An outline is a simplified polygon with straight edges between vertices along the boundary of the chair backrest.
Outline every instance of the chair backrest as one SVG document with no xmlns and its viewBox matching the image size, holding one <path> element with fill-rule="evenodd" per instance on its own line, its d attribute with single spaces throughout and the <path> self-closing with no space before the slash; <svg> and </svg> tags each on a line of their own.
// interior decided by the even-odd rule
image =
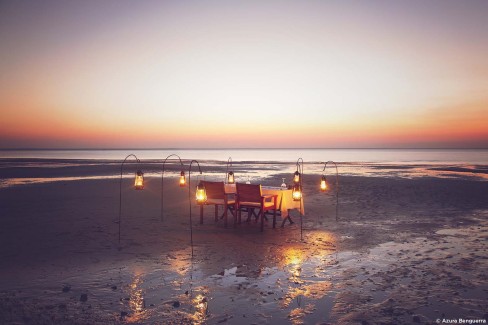
<svg viewBox="0 0 488 325">
<path fill-rule="evenodd" d="M 202 183 L 204 186 L 206 191 L 207 197 L 207 198 L 212 199 L 224 199 L 225 195 L 225 189 L 224 182 L 220 182 L 202 181 Z"/>
<path fill-rule="evenodd" d="M 237 199 L 242 202 L 261 202 L 261 185 L 248 184 L 242 183 L 236 183 L 236 189 Z"/>
</svg>

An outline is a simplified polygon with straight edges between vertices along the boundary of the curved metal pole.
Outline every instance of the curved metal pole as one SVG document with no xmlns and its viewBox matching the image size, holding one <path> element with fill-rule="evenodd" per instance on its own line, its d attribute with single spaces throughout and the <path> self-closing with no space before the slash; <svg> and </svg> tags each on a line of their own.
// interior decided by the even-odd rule
<svg viewBox="0 0 488 325">
<path fill-rule="evenodd" d="M 118 231 L 119 229 L 118 239 L 119 245 L 120 247 L 121 233 L 121 220 L 122 202 L 122 182 L 123 168 L 124 164 L 128 158 L 132 156 L 133 157 L 135 158 L 138 165 L 139 167 L 140 163 L 140 160 L 133 154 L 129 154 L 123 161 L 121 165 L 120 180 L 119 202 L 119 219 L 118 221 L 119 227 Z"/>
<path fill-rule="evenodd" d="M 227 183 L 227 180 L 229 168 L 229 163 L 232 168 L 232 159 L 233 158 L 229 157 L 227 162 L 226 171 L 225 178 L 224 182 Z"/>
<path fill-rule="evenodd" d="M 172 155 L 167 156 L 163 162 L 162 172 L 161 185 L 161 221 L 163 221 L 163 212 L 164 190 L 164 180 L 165 164 L 168 159 L 173 156 L 178 158 L 183 171 L 183 169 L 184 166 L 181 159 L 178 155 L 174 154 L 170 154 Z"/>
<path fill-rule="evenodd" d="M 202 170 L 201 169 L 198 161 L 194 160 L 193 159 L 190 163 L 189 168 L 189 173 L 188 192 L 189 207 L 190 217 L 190 229 L 191 249 L 191 254 L 192 260 L 194 255 L 193 246 L 193 239 L 192 222 L 192 218 L 191 199 L 191 169 L 192 165 L 194 162 L 197 163 L 199 170 L 200 174 L 202 174 Z"/>
<path fill-rule="evenodd" d="M 297 163 L 296 161 L 297 170 L 301 173 L 303 173 L 303 165 L 304 163 L 302 158 L 298 158 Z"/>
<path fill-rule="evenodd" d="M 336 221 L 338 221 L 338 212 L 339 194 L 339 186 L 338 169 L 337 164 L 333 161 L 328 161 L 323 164 L 325 164 L 323 169 L 323 173 L 324 172 L 326 168 L 328 163 L 331 163 L 335 165 L 336 173 Z"/>
<path fill-rule="evenodd" d="M 303 192 L 303 188 L 302 183 L 304 174 L 303 173 L 303 165 L 304 163 L 302 158 L 298 158 L 297 162 L 296 163 L 297 169 L 300 173 L 300 188 L 301 192 L 300 207 L 300 211 L 299 209 L 300 215 L 300 231 L 301 241 L 303 241 L 303 219 L 302 210 Z M 301 166 L 300 164 L 301 161 Z"/>
</svg>

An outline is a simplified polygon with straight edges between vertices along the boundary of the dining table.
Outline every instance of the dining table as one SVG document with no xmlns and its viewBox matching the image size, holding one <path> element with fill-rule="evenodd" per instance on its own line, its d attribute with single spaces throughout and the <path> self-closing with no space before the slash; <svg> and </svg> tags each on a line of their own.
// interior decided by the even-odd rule
<svg viewBox="0 0 488 325">
<path fill-rule="evenodd" d="M 282 227 L 287 219 L 293 224 L 290 214 L 291 210 L 295 210 L 299 211 L 304 216 L 304 210 L 303 195 L 300 201 L 293 200 L 292 189 L 285 188 L 279 187 L 266 186 L 262 186 L 262 195 L 277 195 L 277 203 L 278 209 L 283 220 Z M 225 194 L 236 194 L 236 184 L 225 184 Z"/>
</svg>

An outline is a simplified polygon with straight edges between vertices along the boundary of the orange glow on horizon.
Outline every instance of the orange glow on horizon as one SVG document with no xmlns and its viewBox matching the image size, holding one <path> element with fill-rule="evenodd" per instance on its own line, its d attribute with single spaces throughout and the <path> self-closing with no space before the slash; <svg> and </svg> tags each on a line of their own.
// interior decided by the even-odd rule
<svg viewBox="0 0 488 325">
<path fill-rule="evenodd" d="M 452 143 L 459 144 L 477 142 L 488 143 L 487 119 L 482 116 L 477 120 L 466 122 L 444 121 L 434 118 L 417 122 L 417 124 L 382 121 L 374 125 L 366 125 L 352 122 L 348 125 L 300 126 L 292 128 L 293 132 L 283 131 L 280 125 L 261 126 L 256 124 L 250 131 L 246 125 L 227 126 L 223 125 L 203 125 L 191 124 L 187 126 L 177 125 L 170 126 L 163 124 L 161 126 L 149 123 L 143 127 L 134 127 L 130 125 L 96 125 L 71 119 L 52 121 L 44 117 L 25 118 L 23 123 L 1 123 L 0 139 L 13 139 L 21 142 L 58 143 L 63 147 L 71 145 L 82 147 L 223 147 L 355 147 L 386 146 L 412 146 L 433 143 Z"/>
</svg>

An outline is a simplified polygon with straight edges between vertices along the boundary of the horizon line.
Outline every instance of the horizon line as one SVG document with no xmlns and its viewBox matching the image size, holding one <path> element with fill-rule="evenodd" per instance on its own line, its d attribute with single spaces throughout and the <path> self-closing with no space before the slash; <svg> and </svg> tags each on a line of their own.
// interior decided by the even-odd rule
<svg viewBox="0 0 488 325">
<path fill-rule="evenodd" d="M 162 148 L 104 148 L 47 148 L 24 148 L 0 148 L 0 151 L 21 151 L 25 150 L 34 151 L 36 150 L 41 151 L 51 150 L 52 151 L 65 151 L 69 150 L 73 151 L 118 150 L 461 150 L 459 149 L 468 150 L 488 150 L 488 147 L 307 147 L 303 148 L 295 147 L 249 147 L 227 148 L 178 148 L 174 147 Z"/>
</svg>

